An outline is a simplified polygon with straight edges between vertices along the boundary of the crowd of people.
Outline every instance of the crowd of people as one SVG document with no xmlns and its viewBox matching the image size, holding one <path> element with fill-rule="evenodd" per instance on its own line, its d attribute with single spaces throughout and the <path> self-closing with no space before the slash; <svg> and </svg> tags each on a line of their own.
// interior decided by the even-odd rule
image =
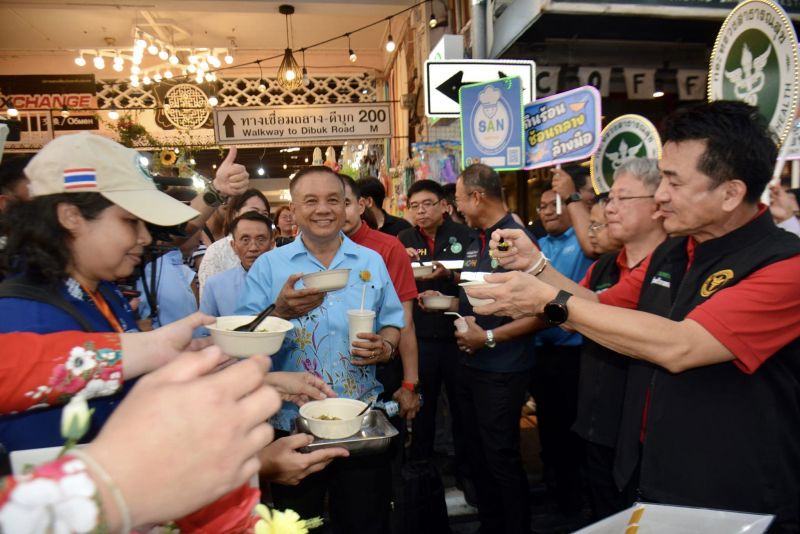
<svg viewBox="0 0 800 534">
<path fill-rule="evenodd" d="M 93 411 L 86 445 L 24 475 L 9 476 L 0 490 L 0 531 L 87 532 L 99 527 L 118 532 L 179 518 L 236 489 L 258 474 L 265 503 L 308 517 L 325 516 L 332 532 L 395 532 L 399 481 L 405 463 L 432 463 L 443 427 L 453 444 L 456 484 L 478 511 L 481 533 L 567 532 L 643 501 L 776 515 L 771 532 L 800 532 L 800 290 L 792 281 L 800 266 L 797 192 L 770 182 L 777 155 L 775 140 L 754 108 L 741 103 L 717 102 L 676 111 L 664 124 L 662 159 L 630 158 L 617 167 L 609 194 L 595 195 L 585 166 L 555 167 L 551 186 L 540 195 L 537 227 L 526 227 L 509 211 L 499 173 L 481 163 L 469 166 L 449 185 L 422 179 L 408 187 L 406 220 L 384 211 L 385 187 L 377 178 L 352 179 L 325 166 L 304 167 L 290 181 L 291 204 L 273 211 L 231 149 L 204 192 L 185 205 L 158 188 L 134 151 L 95 134 L 59 136 L 30 160 L 10 159 L 0 167 L 3 277 L 0 287 L 0 334 L 5 352 L 0 392 L 0 440 L 4 453 L 61 445 L 62 407 L 75 396 L 87 399 Z M 299 404 L 335 396 L 381 403 L 396 401 L 400 412 L 390 420 L 401 434 L 385 452 L 352 457 L 344 447 L 301 452 L 314 438 L 293 432 Z M 294 324 L 277 354 L 232 362 L 206 336 L 215 316 L 257 314 L 272 302 L 275 315 Z M 534 517 L 521 444 L 520 413 L 526 403 L 535 407 L 550 513 Z M 303 285 L 303 274 L 349 268 L 347 287 L 330 293 Z M 375 331 L 349 340 L 347 311 L 360 308 L 375 311 Z M 450 310 L 428 309 L 427 296 L 453 295 Z M 448 525 L 430 518 L 418 532 L 448 532 Z M 475 273 L 487 273 L 484 286 L 459 287 Z M 433 272 L 415 278 L 412 265 L 427 265 Z M 460 329 L 444 310 L 462 316 Z M 758 201 L 769 187 L 770 207 Z"/>
</svg>

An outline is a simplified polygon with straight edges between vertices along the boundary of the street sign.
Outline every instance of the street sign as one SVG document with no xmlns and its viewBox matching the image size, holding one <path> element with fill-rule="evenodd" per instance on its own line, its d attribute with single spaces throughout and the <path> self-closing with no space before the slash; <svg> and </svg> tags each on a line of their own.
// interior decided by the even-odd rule
<svg viewBox="0 0 800 534">
<path fill-rule="evenodd" d="M 222 108 L 214 110 L 214 129 L 216 141 L 219 145 L 236 144 L 260 144 L 274 142 L 290 142 L 376 139 L 391 137 L 391 104 L 387 102 L 370 103 L 298 106 L 285 106 L 254 108 Z"/>
<path fill-rule="evenodd" d="M 474 163 L 482 163 L 498 170 L 511 170 L 523 167 L 525 146 L 523 136 L 523 110 L 520 79 L 515 77 L 488 82 L 468 85 L 460 89 L 461 119 L 462 160 L 465 168 Z"/>
<path fill-rule="evenodd" d="M 510 77 L 520 77 L 523 103 L 532 102 L 535 98 L 535 62 L 519 60 L 457 60 L 455 61 L 426 61 L 424 82 L 425 86 L 425 114 L 430 117 L 460 117 L 459 99 L 459 90 L 462 86 Z"/>
</svg>

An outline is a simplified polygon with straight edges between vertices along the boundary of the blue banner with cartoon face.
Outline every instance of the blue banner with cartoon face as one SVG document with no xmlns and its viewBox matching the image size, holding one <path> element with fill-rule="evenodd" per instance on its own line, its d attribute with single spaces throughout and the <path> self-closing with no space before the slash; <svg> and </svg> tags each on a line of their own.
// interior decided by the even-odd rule
<svg viewBox="0 0 800 534">
<path fill-rule="evenodd" d="M 599 145 L 601 128 L 601 98 L 599 93 L 593 86 L 586 86 L 537 100 L 525 106 L 524 113 L 526 169 L 534 169 L 589 158 Z"/>
<path fill-rule="evenodd" d="M 498 170 L 510 170 L 522 168 L 524 163 L 524 144 L 522 122 L 522 94 L 521 81 L 517 76 L 490 82 L 468 85 L 460 88 L 462 155 L 464 167 L 477 163 L 482 163 Z"/>
</svg>

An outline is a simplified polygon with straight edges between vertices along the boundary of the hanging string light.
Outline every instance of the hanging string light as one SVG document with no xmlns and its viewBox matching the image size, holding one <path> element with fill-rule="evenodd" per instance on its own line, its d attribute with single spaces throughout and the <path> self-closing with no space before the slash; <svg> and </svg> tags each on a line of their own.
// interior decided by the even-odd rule
<svg viewBox="0 0 800 534">
<path fill-rule="evenodd" d="M 396 49 L 396 45 L 392 37 L 391 32 L 391 17 L 387 17 L 388 27 L 389 31 L 387 41 L 385 47 L 386 51 L 390 53 Z"/>
<path fill-rule="evenodd" d="M 285 16 L 286 33 L 287 47 L 284 52 L 284 56 L 278 70 L 278 84 L 283 88 L 287 90 L 293 90 L 299 88 L 302 82 L 300 74 L 300 68 L 292 54 L 291 44 L 289 36 L 289 16 L 294 13 L 294 6 L 284 4 L 279 7 L 279 12 Z"/>
<path fill-rule="evenodd" d="M 301 49 L 303 66 L 302 67 L 302 85 L 306 87 L 310 86 L 310 81 L 307 70 L 306 66 L 305 55 L 305 48 Z"/>
<path fill-rule="evenodd" d="M 357 60 L 357 56 L 353 49 L 352 49 L 350 37 L 350 32 L 345 35 L 347 36 L 349 56 L 349 61 L 354 64 Z"/>
</svg>

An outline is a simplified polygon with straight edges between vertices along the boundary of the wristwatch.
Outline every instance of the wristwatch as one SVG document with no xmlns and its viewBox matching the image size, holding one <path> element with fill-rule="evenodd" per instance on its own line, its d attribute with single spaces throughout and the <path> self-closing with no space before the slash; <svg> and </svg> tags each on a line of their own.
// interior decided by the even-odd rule
<svg viewBox="0 0 800 534">
<path fill-rule="evenodd" d="M 569 205 L 570 203 L 582 200 L 582 196 L 580 192 L 575 192 L 570 195 L 569 195 L 565 201 L 565 205 Z"/>
<path fill-rule="evenodd" d="M 544 316 L 548 325 L 553 326 L 559 325 L 565 322 L 568 318 L 567 300 L 573 295 L 565 290 L 560 290 L 554 299 L 546 304 L 544 307 Z"/>
<path fill-rule="evenodd" d="M 218 207 L 228 199 L 218 191 L 214 186 L 212 181 L 206 179 L 206 188 L 203 194 L 203 201 L 210 207 Z"/>
<path fill-rule="evenodd" d="M 496 347 L 496 342 L 494 338 L 493 332 L 490 328 L 490 330 L 486 330 L 486 339 L 485 346 L 489 348 L 493 348 Z"/>
</svg>

